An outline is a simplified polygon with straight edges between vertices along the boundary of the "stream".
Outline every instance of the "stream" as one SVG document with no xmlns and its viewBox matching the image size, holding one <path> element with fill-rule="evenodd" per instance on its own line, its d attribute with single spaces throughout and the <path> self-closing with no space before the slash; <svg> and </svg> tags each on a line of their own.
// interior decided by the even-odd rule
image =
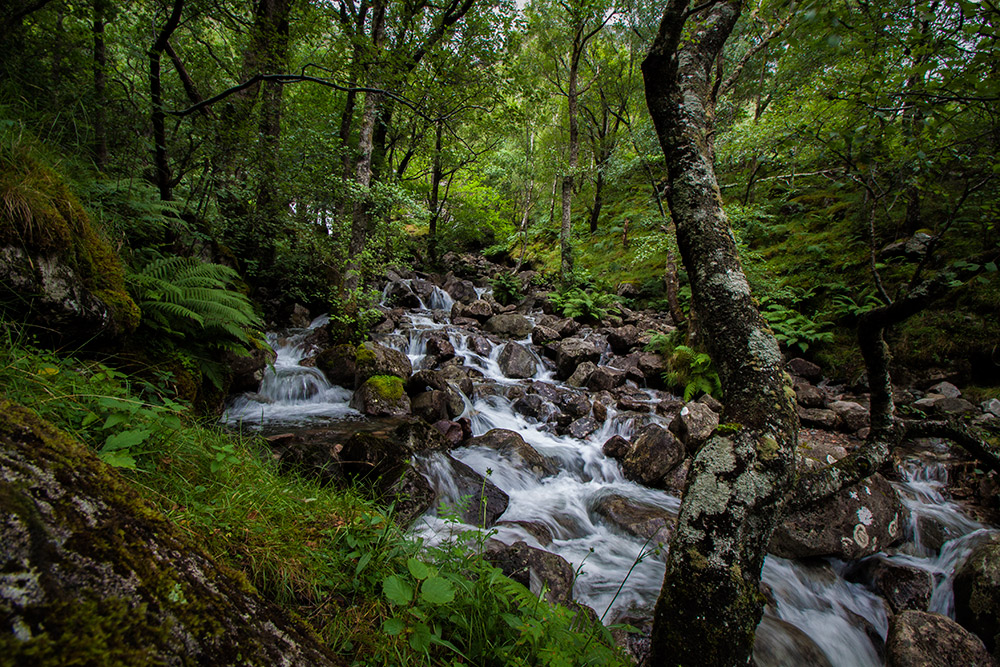
<svg viewBox="0 0 1000 667">
<path fill-rule="evenodd" d="M 628 438 L 649 422 L 667 427 L 666 419 L 654 413 L 625 412 L 608 405 L 606 419 L 586 438 L 558 435 L 547 420 L 527 418 L 512 408 L 516 387 L 546 383 L 562 389 L 566 386 L 555 377 L 552 363 L 539 355 L 529 336 L 517 342 L 533 352 L 538 368 L 534 378 L 519 380 L 505 377 L 497 360 L 503 344 L 483 350 L 483 332 L 450 324 L 451 296 L 435 287 L 433 295 L 408 312 L 397 330 L 376 340 L 407 354 L 416 372 L 426 360 L 428 336 L 445 334 L 464 365 L 482 372 L 471 395 L 462 395 L 473 437 L 499 427 L 516 432 L 541 455 L 558 463 L 559 474 L 540 477 L 521 460 L 484 447 L 460 447 L 450 454 L 486 477 L 509 496 L 509 504 L 492 537 L 507 544 L 519 541 L 560 555 L 578 572 L 572 597 L 595 610 L 605 624 L 649 618 L 662 583 L 665 557 L 655 544 L 626 533 L 603 518 L 594 508 L 609 496 L 618 496 L 677 515 L 679 498 L 626 480 L 618 462 L 603 455 L 602 444 L 615 434 Z M 762 577 L 771 594 L 759 633 L 771 647 L 768 658 L 757 657 L 757 664 L 827 664 L 839 666 L 884 665 L 882 644 L 888 630 L 889 611 L 885 601 L 864 585 L 848 581 L 855 564 L 828 558 L 797 561 L 767 556 Z M 974 521 L 944 494 L 947 470 L 939 463 L 926 463 L 913 459 L 904 463 L 894 484 L 912 514 L 903 545 L 871 557 L 928 571 L 935 581 L 929 610 L 954 617 L 951 587 L 954 568 L 990 529 Z M 311 330 L 328 322 L 320 316 L 307 329 L 293 329 L 267 335 L 278 356 L 257 393 L 233 398 L 222 421 L 278 433 L 364 417 L 349 406 L 353 391 L 331 384 L 319 370 L 299 363 L 314 352 L 306 342 Z M 432 545 L 473 527 L 444 520 L 432 510 L 413 523 L 412 532 Z M 431 455 L 419 467 L 443 499 L 457 501 L 449 465 Z M 950 537 L 939 550 L 928 547 L 920 529 L 927 516 Z M 650 403 L 673 397 L 666 392 L 643 390 Z M 539 540 L 537 526 L 543 525 L 551 539 Z"/>
</svg>

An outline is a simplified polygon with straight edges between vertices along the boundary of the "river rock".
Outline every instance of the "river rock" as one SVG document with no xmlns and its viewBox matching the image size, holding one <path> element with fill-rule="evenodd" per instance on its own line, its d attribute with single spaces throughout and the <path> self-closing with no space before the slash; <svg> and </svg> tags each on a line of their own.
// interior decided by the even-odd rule
<svg viewBox="0 0 1000 667">
<path fill-rule="evenodd" d="M 836 414 L 840 421 L 840 425 L 848 432 L 856 432 L 869 426 L 870 420 L 868 409 L 856 402 L 852 401 L 844 401 L 842 400 L 829 403 L 828 408 Z"/>
<path fill-rule="evenodd" d="M 550 545 L 553 538 L 550 530 L 544 523 L 536 521 L 525 521 L 521 520 L 509 521 L 505 520 L 497 522 L 496 526 L 510 526 L 519 528 L 536 540 L 542 547 L 546 547 Z"/>
<path fill-rule="evenodd" d="M 935 400 L 933 404 L 933 409 L 936 414 L 948 416 L 971 414 L 977 412 L 976 406 L 965 399 L 961 398 L 952 398 L 946 397 Z"/>
<path fill-rule="evenodd" d="M 1000 534 L 994 533 L 985 541 L 974 548 L 957 570 L 954 582 L 955 610 L 956 619 L 960 624 L 980 637 L 996 659 L 1000 660 Z"/>
<path fill-rule="evenodd" d="M 577 338 L 568 338 L 557 343 L 555 348 L 557 373 L 561 379 L 569 378 L 581 363 L 587 362 L 598 363 L 601 354 L 593 343 Z"/>
<path fill-rule="evenodd" d="M 565 392 L 559 397 L 558 404 L 565 414 L 574 417 L 582 417 L 591 414 L 592 408 L 591 404 L 585 394 L 581 393 Z"/>
<path fill-rule="evenodd" d="M 452 298 L 455 302 L 469 303 L 477 299 L 477 295 L 475 286 L 471 281 L 460 279 L 450 273 L 446 276 L 443 288 Z"/>
<path fill-rule="evenodd" d="M 432 390 L 416 395 L 411 402 L 411 411 L 414 416 L 417 416 L 432 424 L 439 421 L 448 419 L 452 416 L 449 411 L 447 395 L 444 391 L 438 390 Z"/>
<path fill-rule="evenodd" d="M 596 364 L 588 361 L 580 364 L 566 380 L 567 385 L 575 387 L 582 387 L 586 385 L 591 377 L 597 369 Z"/>
<path fill-rule="evenodd" d="M 519 414 L 535 420 L 541 420 L 549 411 L 549 402 L 536 394 L 526 394 L 513 402 L 512 409 Z"/>
<path fill-rule="evenodd" d="M 457 422 L 449 420 L 441 420 L 434 423 L 433 425 L 444 437 L 447 442 L 452 446 L 458 446 L 466 438 L 462 426 Z"/>
<path fill-rule="evenodd" d="M 786 362 L 786 368 L 791 374 L 816 383 L 822 379 L 822 369 L 814 363 L 801 358 L 793 358 Z"/>
<path fill-rule="evenodd" d="M 641 352 L 636 357 L 637 367 L 642 373 L 646 383 L 649 387 L 658 388 L 664 387 L 663 374 L 669 369 L 666 361 L 661 355 L 651 352 Z"/>
<path fill-rule="evenodd" d="M 942 381 L 929 388 L 927 393 L 937 394 L 946 398 L 957 398 L 961 397 L 962 393 L 954 384 L 946 381 Z"/>
<path fill-rule="evenodd" d="M 913 610 L 908 610 L 893 616 L 890 621 L 886 646 L 888 667 L 948 667 L 960 665 L 983 667 L 996 666 L 995 662 L 988 652 L 982 640 L 948 617 L 939 614 Z"/>
<path fill-rule="evenodd" d="M 405 528 L 436 505 L 436 496 L 435 491 L 431 484 L 421 472 L 414 467 L 410 466 L 403 469 L 401 476 L 392 484 L 384 488 L 384 497 L 378 499 L 393 508 L 392 518 L 399 525 Z"/>
<path fill-rule="evenodd" d="M 300 476 L 314 478 L 324 484 L 340 482 L 344 479 L 344 474 L 340 466 L 340 455 L 344 434 L 342 430 L 317 428 L 270 436 L 266 438 L 272 453 L 282 468 Z"/>
<path fill-rule="evenodd" d="M 368 416 L 404 416 L 411 414 L 411 401 L 405 392 L 402 380 L 394 376 L 388 376 L 377 375 L 369 378 L 356 390 L 350 401 L 350 407 Z"/>
<path fill-rule="evenodd" d="M 275 362 L 277 355 L 270 347 L 252 349 L 249 355 L 241 356 L 231 352 L 227 352 L 223 361 L 231 370 L 233 379 L 229 389 L 230 393 L 237 393 L 249 391 L 256 391 L 260 386 L 267 366 Z"/>
<path fill-rule="evenodd" d="M 887 601 L 894 614 L 907 610 L 925 611 L 928 607 L 933 589 L 933 577 L 928 571 L 912 566 L 879 557 L 864 560 L 848 577 L 850 581 L 862 582 L 868 585 Z"/>
<path fill-rule="evenodd" d="M 796 399 L 799 405 L 806 408 L 823 408 L 826 404 L 826 397 L 823 391 L 810 383 L 803 381 L 798 381 L 794 383 L 794 388 L 796 395 Z"/>
<path fill-rule="evenodd" d="M 775 530 L 769 548 L 770 552 L 785 558 L 802 558 L 812 556 L 831 556 L 845 560 L 857 560 L 885 549 L 903 538 L 903 527 L 907 513 L 895 489 L 880 475 L 876 473 L 863 482 L 840 491 L 817 505 L 791 514 Z"/>
<path fill-rule="evenodd" d="M 437 498 L 437 503 L 444 503 L 454 508 L 463 523 L 484 528 L 492 527 L 506 510 L 509 504 L 509 497 L 489 479 L 481 475 L 465 463 L 449 455 L 436 461 L 451 471 L 447 480 L 438 480 L 437 488 L 447 490 Z M 433 479 L 435 474 L 432 469 L 434 458 L 421 465 Z"/>
<path fill-rule="evenodd" d="M 499 367 L 506 377 L 523 379 L 533 377 L 537 371 L 537 364 L 535 358 L 528 349 L 516 342 L 508 342 L 501 351 L 498 360 Z"/>
<path fill-rule="evenodd" d="M 545 590 L 545 599 L 554 604 L 565 604 L 571 602 L 574 579 L 574 572 L 572 566 L 558 555 L 529 546 L 522 540 L 508 546 L 496 540 L 489 540 L 484 558 L 501 570 L 505 575 L 529 589 L 534 595 L 539 596 Z"/>
<path fill-rule="evenodd" d="M 625 371 L 607 366 L 598 366 L 587 380 L 586 384 L 591 390 L 599 392 L 611 390 L 623 386 L 626 380 L 626 375 Z"/>
<path fill-rule="evenodd" d="M 639 339 L 640 331 L 633 325 L 629 324 L 618 328 L 612 329 L 607 332 L 607 337 L 609 344 L 614 352 L 621 355 L 626 354 L 633 348 L 639 344 Z"/>
<path fill-rule="evenodd" d="M 366 487 L 384 495 L 409 467 L 413 456 L 420 453 L 446 450 L 450 445 L 436 428 L 420 419 L 387 420 L 379 429 L 359 430 L 344 436 L 340 453 L 342 471 L 353 480 L 366 483 Z"/>
<path fill-rule="evenodd" d="M 493 310 L 489 303 L 482 299 L 478 299 L 467 304 L 462 302 L 458 302 L 453 305 L 451 313 L 452 322 L 457 324 L 459 319 L 466 319 L 471 320 L 477 323 L 481 323 L 486 321 L 493 316 Z"/>
<path fill-rule="evenodd" d="M 811 470 L 823 468 L 839 460 L 847 455 L 847 450 L 842 446 L 824 437 L 820 437 L 816 434 L 828 435 L 823 432 L 810 431 L 803 428 L 800 433 L 797 451 L 799 470 Z"/>
<path fill-rule="evenodd" d="M 483 435 L 469 439 L 464 445 L 468 447 L 482 447 L 492 449 L 513 462 L 521 464 L 538 476 L 550 476 L 558 474 L 559 469 L 553 462 L 541 455 L 525 441 L 518 433 L 504 429 L 492 429 Z"/>
<path fill-rule="evenodd" d="M 833 410 L 814 408 L 805 408 L 801 406 L 797 406 L 797 411 L 800 422 L 803 426 L 814 427 L 829 430 L 834 430 L 839 423 L 838 415 Z"/>
<path fill-rule="evenodd" d="M 697 402 L 690 402 L 685 404 L 670 424 L 670 430 L 676 434 L 685 445 L 690 453 L 694 453 L 712 434 L 719 424 L 719 415 L 708 406 Z"/>
<path fill-rule="evenodd" d="M 209 664 L 214 665 L 340 665 L 344 663 L 319 641 L 311 629 L 253 591 L 244 577 L 208 556 L 190 537 L 146 502 L 113 468 L 98 460 L 91 450 L 38 418 L 33 412 L 7 401 L 0 401 L 0 562 L 0 609 L 4 630 L 2 663 L 9 665 Z"/>
<path fill-rule="evenodd" d="M 532 331 L 531 337 L 534 344 L 540 346 L 544 346 L 550 343 L 560 340 L 561 337 L 557 331 L 548 327 L 536 325 Z"/>
<path fill-rule="evenodd" d="M 622 462 L 622 470 L 627 479 L 650 487 L 661 488 L 665 477 L 684 459 L 685 446 L 668 430 L 652 424 L 642 429 L 633 440 L 631 449 Z"/>
<path fill-rule="evenodd" d="M 723 404 L 717 399 L 710 394 L 704 394 L 698 398 L 696 402 L 704 405 L 718 415 L 722 413 L 724 408 Z"/>
<path fill-rule="evenodd" d="M 622 460 L 628 453 L 631 449 L 632 445 L 627 439 L 619 435 L 614 435 L 605 442 L 602 447 L 602 451 L 605 456 L 611 458 L 618 460 Z"/>
<path fill-rule="evenodd" d="M 390 279 L 383 292 L 383 302 L 387 305 L 395 307 L 410 308 L 420 308 L 420 299 L 409 284 L 401 279 Z"/>
<path fill-rule="evenodd" d="M 524 338 L 531 334 L 534 324 L 524 316 L 516 313 L 503 313 L 494 316 L 485 322 L 484 327 L 486 331 L 500 335 L 519 339 Z"/>
<path fill-rule="evenodd" d="M 437 334 L 428 337 L 426 346 L 427 354 L 432 355 L 437 358 L 439 363 L 447 361 L 455 356 L 455 349 L 448 337 L 442 334 Z"/>
<path fill-rule="evenodd" d="M 593 503 L 592 511 L 626 533 L 644 540 L 648 539 L 650 545 L 668 544 L 676 522 L 677 513 L 658 506 L 630 499 L 618 494 L 599 495 Z"/>
<path fill-rule="evenodd" d="M 316 368 L 320 369 L 332 384 L 351 389 L 356 387 L 357 367 L 356 362 L 357 348 L 349 344 L 340 344 L 326 349 L 318 354 L 315 361 Z"/>
<path fill-rule="evenodd" d="M 358 347 L 355 357 L 357 371 L 355 381 L 356 386 L 360 386 L 370 378 L 374 376 L 393 376 L 406 381 L 412 373 L 412 365 L 406 354 L 398 350 L 373 342 L 366 342 Z"/>
<path fill-rule="evenodd" d="M 596 431 L 599 426 L 596 420 L 590 417 L 583 417 L 571 422 L 567 428 L 567 432 L 573 437 L 581 440 L 587 437 Z"/>
<path fill-rule="evenodd" d="M 770 615 L 765 615 L 759 624 L 755 636 L 752 663 L 755 667 L 788 667 L 794 665 L 807 665 L 811 667 L 832 667 L 832 664 L 817 644 L 805 633 L 794 625 Z"/>
</svg>

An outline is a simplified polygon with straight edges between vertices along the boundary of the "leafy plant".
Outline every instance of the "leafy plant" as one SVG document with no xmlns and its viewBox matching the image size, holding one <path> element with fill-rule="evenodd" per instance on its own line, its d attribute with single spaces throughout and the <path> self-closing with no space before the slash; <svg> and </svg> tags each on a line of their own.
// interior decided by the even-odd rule
<svg viewBox="0 0 1000 667">
<path fill-rule="evenodd" d="M 703 394 L 709 394 L 717 398 L 722 397 L 722 388 L 720 379 L 709 354 L 695 350 L 689 346 L 677 343 L 675 333 L 663 334 L 651 331 L 652 337 L 646 348 L 663 356 L 669 368 L 663 375 L 663 379 L 670 388 L 683 391 L 683 400 L 689 401 Z"/>
<path fill-rule="evenodd" d="M 554 308 L 565 316 L 585 321 L 598 321 L 607 316 L 609 308 L 619 300 L 612 294 L 588 292 L 578 288 L 574 288 L 561 293 L 550 293 L 548 297 Z"/>
<path fill-rule="evenodd" d="M 511 273 L 500 272 L 492 279 L 491 283 L 494 297 L 499 304 L 506 305 L 520 301 L 523 296 L 519 279 Z"/>
<path fill-rule="evenodd" d="M 805 353 L 810 346 L 819 343 L 832 342 L 834 332 L 825 330 L 828 325 L 824 323 L 819 323 L 799 312 L 780 303 L 770 302 L 764 298 L 762 305 L 761 314 L 771 327 L 778 341 L 790 348 L 796 348 Z"/>
</svg>

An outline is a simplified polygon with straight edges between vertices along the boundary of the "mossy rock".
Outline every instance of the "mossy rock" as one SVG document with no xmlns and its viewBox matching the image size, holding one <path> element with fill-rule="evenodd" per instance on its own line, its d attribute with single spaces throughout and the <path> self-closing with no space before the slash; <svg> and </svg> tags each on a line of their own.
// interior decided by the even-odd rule
<svg viewBox="0 0 1000 667">
<path fill-rule="evenodd" d="M 256 594 L 243 576 L 220 565 L 191 543 L 187 536 L 137 496 L 135 490 L 84 446 L 48 424 L 28 409 L 6 400 L 0 402 L 0 567 L 4 586 L 0 586 L 0 650 L 5 664 L 60 665 L 72 664 L 115 665 L 156 664 L 270 665 L 275 664 L 326 665 L 341 664 L 306 626 Z"/>
<path fill-rule="evenodd" d="M 0 150 L 0 276 L 0 304 L 15 316 L 27 319 L 51 336 L 81 341 L 100 336 L 115 336 L 135 330 L 140 320 L 140 310 L 125 289 L 125 269 L 118 255 L 101 235 L 61 175 L 38 159 L 28 141 Z"/>
<path fill-rule="evenodd" d="M 955 613 L 956 619 L 960 624 L 980 637 L 996 659 L 1000 661 L 1000 534 L 994 534 L 986 541 L 975 547 L 957 571 L 954 583 Z"/>
<path fill-rule="evenodd" d="M 367 379 L 356 391 L 351 401 L 350 406 L 369 416 L 405 416 L 411 414 L 411 402 L 405 392 L 403 379 L 396 376 L 384 375 L 375 375 Z"/>
<path fill-rule="evenodd" d="M 355 383 L 356 387 L 360 387 L 370 378 L 374 376 L 393 376 L 405 380 L 409 378 L 412 373 L 412 365 L 406 354 L 398 350 L 373 342 L 366 342 L 355 349 L 355 360 L 356 368 Z"/>
</svg>

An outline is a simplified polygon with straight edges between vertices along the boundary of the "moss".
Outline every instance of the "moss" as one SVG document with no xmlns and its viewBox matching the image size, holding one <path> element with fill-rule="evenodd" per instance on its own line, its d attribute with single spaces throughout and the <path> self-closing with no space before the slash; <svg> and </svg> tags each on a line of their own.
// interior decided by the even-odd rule
<svg viewBox="0 0 1000 667">
<path fill-rule="evenodd" d="M 780 447 L 775 438 L 768 435 L 766 435 L 760 439 L 757 448 L 760 459 L 767 461 L 773 460 L 778 457 L 780 451 Z"/>
<path fill-rule="evenodd" d="M 359 364 L 374 364 L 376 361 L 376 356 L 373 350 L 364 344 L 357 346 L 355 360 Z"/>
<path fill-rule="evenodd" d="M 716 427 L 715 432 L 721 435 L 735 434 L 741 431 L 744 425 L 737 423 L 723 423 Z"/>
<path fill-rule="evenodd" d="M 404 392 L 404 385 L 402 379 L 395 376 L 376 375 L 369 378 L 365 383 L 370 385 L 380 399 L 392 402 L 398 401 L 402 396 Z"/>
</svg>

